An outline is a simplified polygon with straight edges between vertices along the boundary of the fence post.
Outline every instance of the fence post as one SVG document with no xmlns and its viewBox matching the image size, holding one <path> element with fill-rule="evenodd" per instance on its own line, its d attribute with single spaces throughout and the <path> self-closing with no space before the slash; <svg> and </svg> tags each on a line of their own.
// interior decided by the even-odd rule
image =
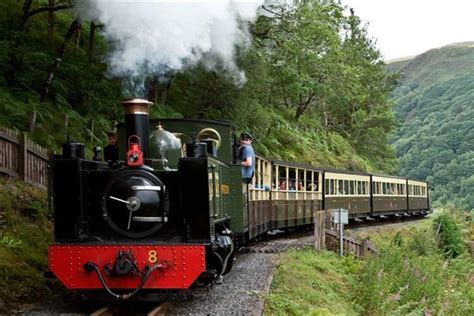
<svg viewBox="0 0 474 316">
<path fill-rule="evenodd" d="M 316 251 L 320 251 L 324 249 L 325 249 L 326 245 L 325 244 L 325 215 L 324 211 L 314 211 L 313 213 L 314 225 L 314 248 Z"/>
<path fill-rule="evenodd" d="M 27 172 L 27 134 L 25 133 L 21 133 L 20 137 L 18 155 L 18 167 L 19 175 L 22 180 L 26 180 Z"/>
<path fill-rule="evenodd" d="M 369 253 L 369 244 L 368 239 L 364 239 L 363 241 L 362 239 L 361 250 L 361 257 L 365 257 L 364 258 L 368 257 Z"/>
</svg>

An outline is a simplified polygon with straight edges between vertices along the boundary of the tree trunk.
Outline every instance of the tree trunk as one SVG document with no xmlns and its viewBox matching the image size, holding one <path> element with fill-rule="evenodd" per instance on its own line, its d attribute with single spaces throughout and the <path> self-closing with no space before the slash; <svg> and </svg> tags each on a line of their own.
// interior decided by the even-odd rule
<svg viewBox="0 0 474 316">
<path fill-rule="evenodd" d="M 302 104 L 304 105 L 299 105 L 296 110 L 295 119 L 297 122 L 301 116 L 306 110 L 308 107 L 308 105 Z"/>
<path fill-rule="evenodd" d="M 55 23 L 55 18 L 54 11 L 50 10 L 52 11 L 48 11 L 48 39 L 51 44 L 53 40 Z M 55 4 L 55 0 L 48 0 L 48 2 L 49 8 L 53 8 Z"/>
<path fill-rule="evenodd" d="M 32 3 L 33 0 L 25 0 L 23 5 L 22 8 L 22 15 L 21 15 L 19 20 L 18 31 L 23 31 L 24 27 L 25 27 L 26 22 L 30 16 L 31 15 L 29 15 Z"/>
<path fill-rule="evenodd" d="M 81 36 L 82 26 L 80 23 L 75 33 L 75 47 L 78 48 L 80 47 L 80 42 Z"/>
<path fill-rule="evenodd" d="M 49 94 L 49 90 L 51 86 L 55 73 L 59 67 L 62 60 L 64 56 L 67 45 L 70 40 L 80 27 L 80 23 L 78 19 L 75 19 L 71 24 L 65 36 L 64 41 L 60 48 L 59 48 L 57 56 L 49 69 L 47 77 L 45 82 L 43 88 L 40 98 L 40 102 L 43 102 Z"/>
<path fill-rule="evenodd" d="M 69 117 L 66 113 L 65 115 L 64 118 L 64 127 L 66 132 L 68 131 L 69 121 Z"/>
<path fill-rule="evenodd" d="M 94 48 L 95 38 L 95 34 L 97 26 L 96 25 L 94 22 L 91 22 L 90 25 L 89 37 L 88 56 L 89 63 L 92 63 L 93 59 Z"/>
<path fill-rule="evenodd" d="M 96 24 L 95 22 L 91 22 L 90 25 L 89 38 L 88 55 L 88 59 L 90 64 L 94 62 L 95 38 L 96 34 L 98 28 L 100 28 L 104 26 L 101 24 Z"/>
<path fill-rule="evenodd" d="M 152 79 L 150 83 L 150 86 L 148 90 L 146 98 L 147 98 L 147 100 L 156 104 L 158 99 L 158 80 L 156 79 Z"/>
<path fill-rule="evenodd" d="M 168 92 L 171 85 L 171 83 L 168 84 L 162 88 L 160 96 L 160 103 L 161 105 L 165 105 L 167 100 Z"/>
<path fill-rule="evenodd" d="M 29 118 L 29 124 L 28 129 L 31 134 L 33 133 L 35 129 L 36 119 L 36 110 L 34 110 L 30 113 Z"/>
</svg>

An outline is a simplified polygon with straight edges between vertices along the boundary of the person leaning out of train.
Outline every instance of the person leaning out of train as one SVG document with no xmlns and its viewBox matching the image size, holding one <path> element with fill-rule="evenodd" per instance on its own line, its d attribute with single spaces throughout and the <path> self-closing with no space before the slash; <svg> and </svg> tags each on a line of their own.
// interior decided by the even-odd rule
<svg viewBox="0 0 474 316">
<path fill-rule="evenodd" d="M 108 134 L 107 132 L 108 140 L 108 145 L 104 147 L 104 160 L 107 161 L 111 160 L 112 161 L 117 161 L 118 159 L 118 149 L 117 136 L 115 132 L 109 132 Z"/>
<path fill-rule="evenodd" d="M 252 147 L 252 136 L 246 132 L 242 132 L 240 136 L 240 141 L 239 156 L 242 166 L 242 181 L 247 184 L 251 183 L 251 181 L 254 175 L 255 169 L 255 155 L 254 151 Z"/>
</svg>

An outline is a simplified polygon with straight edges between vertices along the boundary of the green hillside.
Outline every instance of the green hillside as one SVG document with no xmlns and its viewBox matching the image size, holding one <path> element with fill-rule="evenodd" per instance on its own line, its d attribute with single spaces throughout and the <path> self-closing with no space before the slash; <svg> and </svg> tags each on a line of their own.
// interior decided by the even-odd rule
<svg viewBox="0 0 474 316">
<path fill-rule="evenodd" d="M 411 60 L 401 68 L 400 81 L 393 94 L 398 118 L 402 124 L 392 139 L 399 159 L 399 174 L 409 177 L 428 180 L 434 188 L 432 196 L 436 202 L 445 203 L 451 201 L 467 209 L 474 209 L 474 43 L 460 43 L 429 51 Z"/>
<path fill-rule="evenodd" d="M 356 16 L 347 16 L 340 5 L 332 1 L 302 2 L 291 8 L 267 8 L 279 12 L 272 17 L 262 16 L 248 26 L 252 38 L 248 47 L 237 47 L 236 60 L 239 68 L 246 73 L 247 83 L 238 88 L 225 68 L 210 71 L 201 63 L 186 66 L 181 72 L 169 72 L 165 78 L 146 78 L 142 91 L 133 96 L 145 97 L 154 102 L 152 117 L 186 117 L 230 120 L 240 130 L 249 130 L 254 136 L 256 150 L 264 155 L 283 159 L 362 170 L 383 171 L 393 170 L 396 156 L 387 139 L 396 125 L 388 97 L 395 80 L 387 75 L 379 53 Z M 72 138 L 85 143 L 89 157 L 93 145 L 105 145 L 106 132 L 113 128 L 114 121 L 122 121 L 120 101 L 124 96 L 123 85 L 131 78 L 112 78 L 108 73 L 107 56 L 112 48 L 101 35 L 102 26 L 86 20 L 74 21 L 75 14 L 70 1 L 25 0 L 21 1 L 8 0 L 0 2 L 0 124 L 29 133 L 34 140 L 51 149 L 58 151 L 68 131 Z M 53 14 L 48 14 L 48 8 L 53 5 Z"/>
</svg>

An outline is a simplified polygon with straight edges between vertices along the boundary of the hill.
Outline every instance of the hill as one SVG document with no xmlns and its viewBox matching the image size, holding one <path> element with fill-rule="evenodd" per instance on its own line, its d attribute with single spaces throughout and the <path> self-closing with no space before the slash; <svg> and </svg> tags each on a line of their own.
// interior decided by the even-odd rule
<svg viewBox="0 0 474 316">
<path fill-rule="evenodd" d="M 402 124 L 392 138 L 399 161 L 399 175 L 428 180 L 434 188 L 432 196 L 434 201 L 444 203 L 452 201 L 466 209 L 474 209 L 474 43 L 458 43 L 429 51 L 410 60 L 400 67 L 400 80 L 393 94 L 397 116 Z"/>
</svg>

